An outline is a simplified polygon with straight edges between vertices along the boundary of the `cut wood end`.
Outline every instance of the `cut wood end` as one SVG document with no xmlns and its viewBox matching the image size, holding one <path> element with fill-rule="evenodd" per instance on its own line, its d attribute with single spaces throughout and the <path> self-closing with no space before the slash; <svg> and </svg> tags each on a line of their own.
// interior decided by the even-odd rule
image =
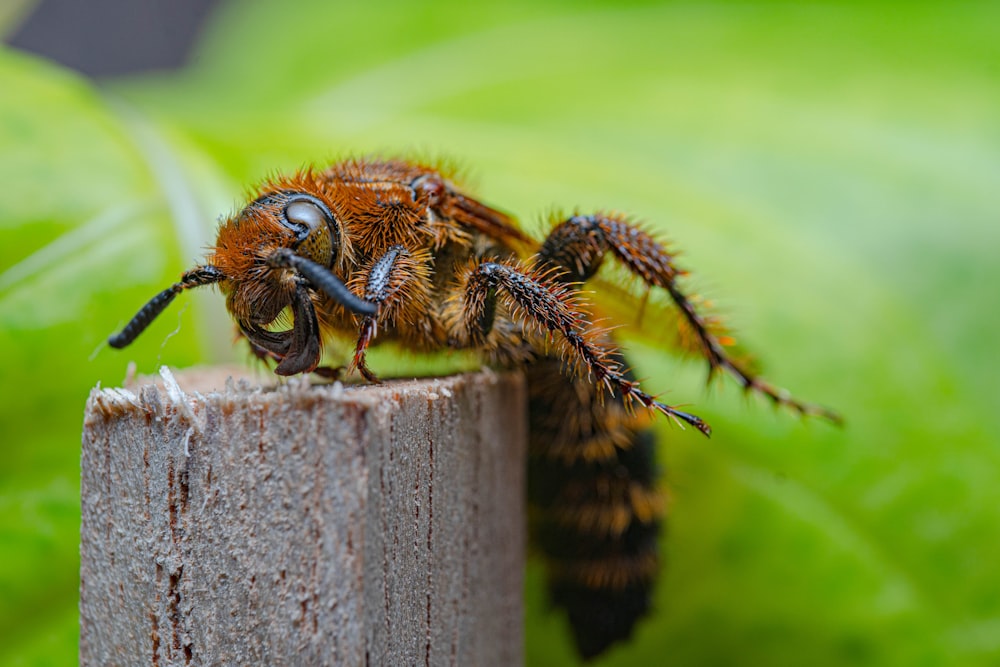
<svg viewBox="0 0 1000 667">
<path fill-rule="evenodd" d="M 520 374 L 485 372 L 439 378 L 391 381 L 381 385 L 313 384 L 302 378 L 279 384 L 241 368 L 213 367 L 142 379 L 126 388 L 95 389 L 88 402 L 82 454 L 81 597 L 80 662 L 84 665 L 116 664 L 124 654 L 137 664 L 261 664 L 270 661 L 310 664 L 410 664 L 459 660 L 458 664 L 515 665 L 522 661 L 521 595 L 524 561 L 524 460 L 526 444 L 526 391 Z"/>
</svg>

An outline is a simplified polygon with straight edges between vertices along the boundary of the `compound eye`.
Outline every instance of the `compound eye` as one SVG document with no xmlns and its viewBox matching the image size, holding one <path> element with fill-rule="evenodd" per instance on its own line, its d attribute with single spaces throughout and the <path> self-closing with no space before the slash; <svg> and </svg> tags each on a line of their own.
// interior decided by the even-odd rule
<svg viewBox="0 0 1000 667">
<path fill-rule="evenodd" d="M 313 231 L 326 227 L 329 214 L 322 205 L 310 199 L 298 199 L 290 202 L 285 209 L 285 217 L 289 224 L 297 230 L 300 241 L 305 238 Z"/>
<path fill-rule="evenodd" d="M 284 209 L 284 225 L 295 232 L 296 240 L 290 247 L 299 255 L 327 267 L 331 266 L 337 255 L 339 244 L 339 227 L 330 210 L 324 202 L 310 195 L 303 193 L 291 193 L 286 201 Z"/>
</svg>

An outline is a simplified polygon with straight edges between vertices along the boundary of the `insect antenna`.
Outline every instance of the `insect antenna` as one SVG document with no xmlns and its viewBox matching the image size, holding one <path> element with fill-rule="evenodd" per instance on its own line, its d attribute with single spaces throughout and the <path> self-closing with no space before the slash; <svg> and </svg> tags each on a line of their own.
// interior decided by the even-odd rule
<svg viewBox="0 0 1000 667">
<path fill-rule="evenodd" d="M 182 275 L 181 280 L 159 293 L 147 302 L 119 333 L 109 337 L 108 343 L 112 348 L 121 349 L 132 343 L 150 324 L 156 317 L 164 311 L 179 293 L 186 289 L 211 284 L 222 281 L 226 278 L 219 269 L 210 265 L 196 266 Z"/>
<path fill-rule="evenodd" d="M 268 264 L 273 267 L 293 269 L 318 289 L 354 313 L 361 315 L 375 315 L 378 311 L 378 304 L 360 298 L 348 289 L 344 283 L 326 268 L 319 264 L 296 254 L 287 248 L 282 248 L 273 252 L 268 258 Z"/>
</svg>

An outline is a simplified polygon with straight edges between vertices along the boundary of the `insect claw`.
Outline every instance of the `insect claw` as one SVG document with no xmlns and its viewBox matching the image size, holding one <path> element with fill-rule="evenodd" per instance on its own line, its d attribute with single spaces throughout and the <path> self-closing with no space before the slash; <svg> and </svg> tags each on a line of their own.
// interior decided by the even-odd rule
<svg viewBox="0 0 1000 667">
<path fill-rule="evenodd" d="M 681 411 L 658 401 L 653 401 L 653 405 L 657 410 L 671 418 L 683 428 L 682 421 L 694 427 L 707 437 L 711 436 L 711 427 L 703 420 L 695 415 Z"/>
<path fill-rule="evenodd" d="M 376 384 L 383 384 L 382 380 L 364 364 L 361 365 L 356 368 L 360 373 L 369 383 Z"/>
<path fill-rule="evenodd" d="M 827 420 L 836 426 L 843 427 L 845 422 L 843 416 L 836 412 L 825 407 L 808 404 L 806 404 L 802 412 L 803 416 L 818 416 Z"/>
</svg>

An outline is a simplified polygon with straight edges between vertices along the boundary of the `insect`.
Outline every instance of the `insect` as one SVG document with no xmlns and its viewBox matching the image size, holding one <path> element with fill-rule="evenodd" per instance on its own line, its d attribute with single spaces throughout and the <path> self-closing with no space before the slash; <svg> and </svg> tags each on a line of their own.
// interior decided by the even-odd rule
<svg viewBox="0 0 1000 667">
<path fill-rule="evenodd" d="M 710 375 L 727 372 L 745 389 L 799 412 L 837 419 L 833 412 L 795 400 L 745 369 L 726 351 L 727 336 L 716 319 L 702 313 L 680 284 L 684 275 L 668 248 L 622 214 L 599 213 L 558 218 L 540 244 L 522 231 L 510 216 L 473 198 L 436 167 L 400 159 L 369 158 L 340 161 L 323 170 L 311 169 L 266 181 L 247 205 L 220 225 L 216 245 L 204 261 L 149 301 L 108 344 L 125 348 L 185 289 L 216 284 L 227 297 L 227 308 L 256 356 L 275 364 L 274 372 L 284 376 L 318 371 L 325 343 L 339 338 L 355 341 L 348 373 L 355 370 L 371 383 L 379 380 L 365 359 L 369 346 L 387 339 L 414 351 L 475 350 L 492 366 L 524 369 L 529 389 L 529 499 L 532 537 L 544 556 L 552 602 L 567 613 L 579 655 L 590 659 L 631 634 L 634 624 L 649 612 L 651 591 L 659 569 L 657 542 L 665 501 L 656 486 L 652 419 L 657 413 L 709 436 L 711 427 L 698 416 L 665 403 L 646 392 L 632 375 L 610 329 L 600 326 L 597 310 L 585 300 L 582 285 L 601 280 L 595 276 L 604 261 L 617 262 L 649 289 L 662 290 L 672 303 L 680 347 L 707 360 Z"/>
</svg>

